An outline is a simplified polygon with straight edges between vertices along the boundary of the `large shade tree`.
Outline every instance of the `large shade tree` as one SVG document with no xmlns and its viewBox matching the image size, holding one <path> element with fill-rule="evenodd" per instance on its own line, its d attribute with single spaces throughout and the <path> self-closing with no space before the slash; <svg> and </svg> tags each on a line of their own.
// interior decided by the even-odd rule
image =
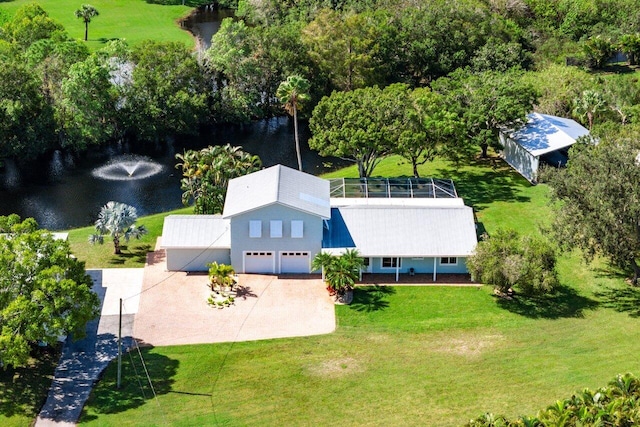
<svg viewBox="0 0 640 427">
<path fill-rule="evenodd" d="M 610 259 L 613 264 L 631 273 L 631 282 L 637 286 L 640 275 L 640 202 L 640 144 L 634 139 L 618 141 L 614 140 L 602 141 L 597 145 L 588 142 L 576 144 L 569 151 L 570 159 L 566 169 L 561 170 L 549 169 L 543 172 L 542 178 L 548 181 L 552 189 L 552 198 L 561 202 L 554 226 L 559 241 L 566 248 L 579 248 L 587 260 L 591 260 L 597 255 L 602 255 Z"/>
<path fill-rule="evenodd" d="M 85 25 L 84 41 L 88 41 L 88 27 L 90 22 L 92 18 L 99 15 L 98 10 L 94 6 L 87 4 L 83 4 L 80 9 L 75 10 L 75 16 L 82 19 Z"/>
<path fill-rule="evenodd" d="M 488 146 L 498 147 L 500 131 L 504 129 L 516 130 L 525 124 L 527 119 L 527 114 L 531 112 L 537 99 L 537 93 L 533 86 L 522 79 L 522 74 L 516 71 L 501 73 L 489 71 L 478 73 L 472 73 L 466 70 L 457 70 L 448 77 L 439 79 L 433 84 L 434 90 L 443 94 L 458 104 L 460 118 L 463 123 L 467 143 L 481 147 L 483 157 L 487 157 Z"/>
<path fill-rule="evenodd" d="M 0 232 L 5 233 L 0 239 L 0 363 L 16 367 L 25 365 L 28 361 L 31 347 L 38 342 L 54 343 L 59 337 L 72 333 L 75 339 L 84 336 L 86 323 L 99 315 L 99 299 L 91 289 L 92 281 L 85 271 L 83 263 L 72 256 L 69 244 L 66 240 L 55 239 L 49 231 L 39 229 L 34 219 L 21 220 L 16 214 L 9 217 L 0 217 Z"/>
<path fill-rule="evenodd" d="M 241 147 L 234 147 L 228 144 L 223 146 L 210 146 L 200 150 L 189 150 L 181 154 L 176 154 L 176 158 L 179 162 L 175 167 L 182 170 L 181 190 L 183 190 L 182 199 L 185 206 L 193 203 L 195 214 L 207 214 L 222 213 L 228 184 L 231 179 L 259 170 L 262 166 L 261 158 L 243 151 Z"/>
<path fill-rule="evenodd" d="M 360 177 L 369 177 L 381 158 L 392 151 L 404 126 L 402 113 L 397 106 L 400 101 L 396 88 L 390 86 L 384 90 L 377 87 L 369 87 L 347 92 L 334 92 L 329 96 L 322 99 L 314 109 L 310 122 L 312 137 L 309 141 L 309 146 L 324 156 L 335 156 L 356 163 Z"/>
<path fill-rule="evenodd" d="M 286 111 L 293 117 L 294 125 L 294 134 L 296 153 L 298 165 L 298 169 L 302 172 L 302 162 L 299 139 L 298 126 L 298 110 L 302 109 L 304 103 L 310 99 L 309 93 L 310 84 L 308 80 L 298 75 L 288 76 L 287 80 L 282 82 L 278 88 L 276 94 Z"/>
<path fill-rule="evenodd" d="M 102 207 L 98 218 L 95 223 L 95 228 L 97 233 L 89 236 L 89 242 L 93 244 L 97 243 L 101 244 L 104 243 L 104 236 L 107 235 L 112 238 L 114 246 L 114 254 L 121 254 L 121 244 L 123 239 L 126 243 L 132 238 L 139 239 L 148 232 L 144 225 L 135 225 L 138 218 L 137 211 L 135 207 L 119 202 L 110 201 L 106 205 Z"/>
</svg>

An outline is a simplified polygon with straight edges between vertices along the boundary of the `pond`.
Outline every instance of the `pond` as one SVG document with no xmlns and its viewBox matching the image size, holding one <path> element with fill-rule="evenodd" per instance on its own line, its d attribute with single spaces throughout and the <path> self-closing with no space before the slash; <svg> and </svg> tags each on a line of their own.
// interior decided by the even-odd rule
<svg viewBox="0 0 640 427">
<path fill-rule="evenodd" d="M 0 171 L 0 215 L 19 214 L 22 218 L 34 217 L 43 228 L 58 230 L 90 225 L 94 222 L 101 207 L 111 200 L 129 204 L 137 208 L 139 216 L 166 211 L 181 207 L 180 171 L 175 168 L 176 163 L 175 154 L 188 149 L 197 149 L 212 145 L 228 143 L 235 146 L 243 146 L 244 150 L 260 156 L 265 167 L 281 164 L 297 169 L 292 122 L 287 116 L 252 122 L 244 126 L 220 125 L 203 132 L 200 136 L 180 139 L 170 138 L 161 144 L 136 146 L 124 144 L 117 144 L 79 156 L 61 151 L 57 151 L 27 170 L 20 170 L 13 162 L 8 162 Z M 327 159 L 308 149 L 309 130 L 305 124 L 301 123 L 301 143 L 304 171 L 317 174 L 341 164 L 337 159 Z"/>
</svg>

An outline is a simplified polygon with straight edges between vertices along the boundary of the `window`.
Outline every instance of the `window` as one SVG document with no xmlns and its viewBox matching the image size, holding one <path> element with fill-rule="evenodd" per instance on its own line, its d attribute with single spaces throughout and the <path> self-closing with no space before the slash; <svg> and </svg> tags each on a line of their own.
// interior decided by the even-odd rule
<svg viewBox="0 0 640 427">
<path fill-rule="evenodd" d="M 294 238 L 302 238 L 303 236 L 303 221 L 301 220 L 292 220 L 291 223 L 291 237 Z"/>
<path fill-rule="evenodd" d="M 382 258 L 382 268 L 400 268 L 402 262 L 401 258 L 393 258 L 385 257 L 387 258 Z"/>
<path fill-rule="evenodd" d="M 282 227 L 282 221 L 280 220 L 271 220 L 270 223 L 270 237 L 273 238 L 280 238 L 283 236 Z"/>
<path fill-rule="evenodd" d="M 261 237 L 262 225 L 262 221 L 260 220 L 250 220 L 249 225 L 249 237 L 254 238 L 259 238 Z"/>
<path fill-rule="evenodd" d="M 457 258 L 455 257 L 441 257 L 440 262 L 440 264 L 445 265 L 453 265 L 457 264 Z"/>
</svg>

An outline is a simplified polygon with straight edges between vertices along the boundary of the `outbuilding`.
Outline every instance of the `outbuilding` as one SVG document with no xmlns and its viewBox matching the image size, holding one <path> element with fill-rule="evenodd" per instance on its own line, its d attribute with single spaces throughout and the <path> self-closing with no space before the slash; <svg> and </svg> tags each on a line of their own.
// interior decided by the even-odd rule
<svg viewBox="0 0 640 427">
<path fill-rule="evenodd" d="M 539 165 L 541 160 L 556 166 L 561 166 L 565 164 L 567 159 L 567 149 L 581 137 L 589 134 L 588 130 L 573 120 L 539 113 L 530 113 L 528 117 L 528 122 L 524 127 L 515 132 L 500 132 L 500 142 L 503 147 L 502 155 L 505 161 L 529 181 L 533 183 L 537 182 Z"/>
</svg>

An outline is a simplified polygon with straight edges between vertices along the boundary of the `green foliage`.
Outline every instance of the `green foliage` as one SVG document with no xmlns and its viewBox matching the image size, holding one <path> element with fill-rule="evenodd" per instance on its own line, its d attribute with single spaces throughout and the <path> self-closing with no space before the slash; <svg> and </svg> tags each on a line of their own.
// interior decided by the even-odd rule
<svg viewBox="0 0 640 427">
<path fill-rule="evenodd" d="M 559 400 L 545 409 L 540 411 L 536 417 L 520 417 L 513 421 L 501 416 L 495 416 L 491 414 L 485 414 L 478 418 L 469 422 L 464 426 L 477 427 L 502 426 L 506 427 L 527 426 L 626 426 L 635 425 L 640 415 L 640 379 L 628 373 L 623 375 L 620 374 L 606 386 L 593 391 L 585 389 L 564 400 Z"/>
<path fill-rule="evenodd" d="M 391 85 L 384 89 L 370 87 L 347 92 L 334 92 L 328 97 L 324 97 L 315 108 L 309 123 L 313 135 L 309 142 L 309 146 L 324 156 L 336 156 L 352 161 L 357 164 L 360 177 L 369 177 L 382 157 L 398 149 L 396 144 L 402 139 L 404 144 L 402 150 L 422 155 L 421 150 L 410 147 L 415 141 L 415 135 L 407 134 L 412 131 L 411 125 L 404 122 L 409 113 L 406 108 L 415 108 L 413 114 L 417 114 L 417 106 L 412 106 L 406 85 Z"/>
<path fill-rule="evenodd" d="M 4 24 L 0 33 L 1 38 L 15 44 L 20 50 L 26 50 L 30 45 L 39 40 L 60 37 L 65 38 L 63 26 L 48 15 L 41 6 L 35 3 L 30 3 L 18 9 L 12 19 Z"/>
<path fill-rule="evenodd" d="M 360 271 L 364 266 L 364 259 L 361 257 L 356 249 L 348 249 L 342 255 L 336 256 L 322 252 L 317 254 L 312 261 L 312 270 L 322 270 L 323 277 L 331 291 L 338 295 L 343 295 L 348 291 L 353 290 L 355 283 L 359 278 Z"/>
<path fill-rule="evenodd" d="M 180 161 L 175 167 L 182 170 L 181 188 L 184 192 L 182 196 L 182 202 L 186 206 L 191 202 L 194 206 L 194 214 L 205 214 L 222 213 L 228 184 L 231 179 L 259 170 L 263 166 L 259 157 L 242 151 L 242 147 L 233 147 L 228 144 L 223 146 L 210 146 L 199 151 L 191 150 L 175 156 Z"/>
<path fill-rule="evenodd" d="M 636 65 L 640 56 L 640 33 L 635 33 L 633 34 L 626 34 L 621 36 L 619 40 L 619 46 L 621 50 L 627 57 L 629 65 Z"/>
<path fill-rule="evenodd" d="M 448 77 L 439 79 L 433 84 L 433 90 L 442 93 L 449 99 L 457 103 L 458 113 L 465 129 L 467 149 L 459 149 L 459 157 L 469 156 L 469 150 L 473 144 L 481 147 L 483 157 L 487 157 L 487 150 L 489 146 L 498 147 L 500 130 L 507 129 L 516 130 L 525 124 L 527 115 L 532 111 L 538 95 L 534 87 L 523 79 L 521 73 L 514 71 L 503 73 L 492 72 L 474 73 L 464 70 L 457 70 Z"/>
<path fill-rule="evenodd" d="M 135 226 L 138 216 L 135 207 L 122 203 L 111 201 L 102 207 L 98 218 L 95 223 L 95 228 L 97 232 L 89 237 L 89 242 L 93 244 L 96 243 L 102 244 L 104 241 L 103 235 L 108 235 L 112 238 L 114 246 L 114 254 L 121 254 L 121 239 L 127 242 L 132 238 L 139 239 L 148 232 L 144 225 Z"/>
<path fill-rule="evenodd" d="M 615 52 L 615 48 L 610 39 L 598 35 L 588 38 L 583 44 L 583 51 L 587 59 L 589 67 L 595 69 L 602 69 L 607 63 L 607 62 Z"/>
<path fill-rule="evenodd" d="M 173 42 L 163 42 L 147 41 L 133 48 L 132 55 L 134 66 L 131 85 L 127 88 L 126 95 L 125 111 L 130 120 L 129 125 L 137 135 L 145 139 L 157 140 L 161 136 L 169 134 L 196 134 L 200 125 L 207 117 L 207 93 L 202 69 L 192 52 L 182 44 Z"/>
<path fill-rule="evenodd" d="M 640 147 L 636 139 L 630 141 L 613 139 L 602 141 L 597 145 L 586 142 L 574 145 L 569 152 L 570 160 L 565 170 L 547 170 L 543 175 L 543 179 L 547 180 L 551 186 L 553 199 L 561 202 L 553 229 L 559 242 L 566 248 L 579 248 L 587 260 L 592 260 L 597 255 L 608 257 L 616 266 L 632 272 L 632 282 L 636 284 L 640 275 L 640 268 L 636 262 L 640 257 L 640 187 L 640 168 L 638 162 Z"/>
<path fill-rule="evenodd" d="M 235 270 L 231 265 L 223 264 L 219 264 L 215 262 L 206 265 L 209 267 L 208 274 L 212 291 L 215 285 L 226 287 L 230 287 L 235 284 L 235 280 L 233 276 L 235 275 Z"/>
<path fill-rule="evenodd" d="M 590 131 L 593 127 L 595 120 L 601 116 L 607 109 L 607 103 L 602 93 L 594 90 L 584 90 L 580 96 L 574 99 L 573 106 L 573 115 L 583 123 L 587 125 Z"/>
<path fill-rule="evenodd" d="M 467 259 L 467 266 L 472 277 L 476 281 L 492 285 L 502 294 L 507 294 L 512 289 L 527 295 L 551 293 L 559 286 L 556 269 L 556 256 L 555 249 L 546 241 L 539 237 L 518 235 L 515 231 L 498 230 L 490 236 L 484 235 L 483 240 L 478 244 L 474 254 Z"/>
<path fill-rule="evenodd" d="M 0 219 L 6 232 L 6 227 L 10 228 L 7 234 L 0 238 L 0 318 L 0 360 L 4 365 L 23 366 L 28 362 L 31 346 L 38 341 L 54 343 L 59 336 L 73 333 L 76 338 L 84 337 L 84 329 L 87 322 L 98 315 L 99 301 L 97 295 L 91 291 L 91 279 L 85 272 L 83 263 L 72 257 L 69 245 L 66 241 L 55 239 L 50 232 L 37 229 L 37 224 L 32 218 L 20 223 L 15 216 Z"/>
</svg>

